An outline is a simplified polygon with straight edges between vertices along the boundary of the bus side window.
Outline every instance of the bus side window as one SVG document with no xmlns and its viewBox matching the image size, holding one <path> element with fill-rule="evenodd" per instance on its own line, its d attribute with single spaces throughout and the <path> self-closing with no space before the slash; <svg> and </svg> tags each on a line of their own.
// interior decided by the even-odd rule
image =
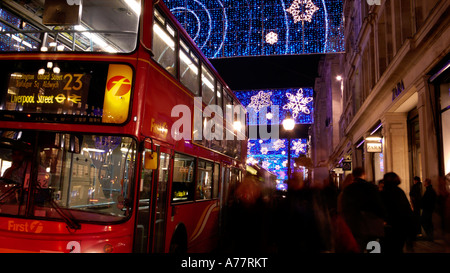
<svg viewBox="0 0 450 273">
<path fill-rule="evenodd" d="M 199 160 L 198 169 L 198 173 L 196 189 L 196 200 L 200 200 L 211 199 L 212 186 L 213 174 L 213 163 L 203 160 Z"/>
<path fill-rule="evenodd" d="M 199 60 L 197 56 L 192 52 L 188 46 L 184 41 L 180 39 L 179 55 L 180 61 L 180 81 L 190 90 L 197 96 L 199 95 L 199 74 L 200 76 L 199 69 Z"/>
<path fill-rule="evenodd" d="M 153 25 L 153 52 L 154 54 L 153 59 L 157 62 L 170 73 L 174 76 L 176 76 L 176 50 L 175 52 L 176 44 L 176 30 L 168 24 L 164 17 L 155 9 L 155 19 Z"/>
<path fill-rule="evenodd" d="M 212 193 L 212 197 L 213 199 L 217 199 L 219 196 L 219 188 L 220 182 L 219 184 L 220 174 L 220 165 L 219 163 L 215 163 L 214 166 L 213 178 Z"/>
<path fill-rule="evenodd" d="M 195 162 L 195 158 L 190 156 L 179 154 L 175 154 L 174 159 L 173 175 L 172 194 L 172 202 L 194 201 L 194 195 L 195 185 L 194 180 Z"/>
</svg>

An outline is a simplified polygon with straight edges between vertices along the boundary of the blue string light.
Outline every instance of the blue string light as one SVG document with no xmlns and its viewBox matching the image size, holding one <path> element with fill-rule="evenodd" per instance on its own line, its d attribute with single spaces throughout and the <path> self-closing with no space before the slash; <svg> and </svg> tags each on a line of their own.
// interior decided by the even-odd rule
<svg viewBox="0 0 450 273">
<path fill-rule="evenodd" d="M 277 0 L 272 1 L 254 0 L 165 0 L 166 4 L 175 16 L 208 58 L 221 58 L 243 56 L 256 56 L 300 54 L 344 52 L 343 18 L 342 14 L 343 4 L 341 0 Z M 276 33 L 276 41 L 272 39 L 266 40 L 266 36 L 274 37 Z"/>
</svg>

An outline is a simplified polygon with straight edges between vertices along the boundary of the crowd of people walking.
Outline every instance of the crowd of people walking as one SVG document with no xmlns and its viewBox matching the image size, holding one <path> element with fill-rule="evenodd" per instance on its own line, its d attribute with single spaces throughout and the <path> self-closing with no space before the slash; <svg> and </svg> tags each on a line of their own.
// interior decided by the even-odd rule
<svg viewBox="0 0 450 273">
<path fill-rule="evenodd" d="M 356 168 L 344 180 L 339 187 L 328 180 L 318 184 L 303 179 L 295 174 L 288 182 L 288 190 L 285 196 L 271 199 L 263 196 L 256 179 L 247 176 L 242 183 L 242 188 L 236 190 L 237 194 L 229 209 L 229 221 L 226 232 L 227 252 L 249 253 L 249 252 L 286 254 L 299 253 L 346 253 L 350 252 L 359 253 L 370 252 L 376 244 L 380 253 L 392 253 L 413 252 L 416 240 L 426 240 L 433 241 L 435 237 L 435 224 L 439 223 L 439 232 L 444 242 L 450 232 L 450 202 L 447 189 L 450 182 L 450 176 L 441 179 L 438 184 L 440 188 L 438 192 L 433 188 L 431 180 L 427 179 L 422 183 L 419 177 L 415 177 L 408 197 L 400 187 L 401 181 L 399 176 L 393 172 L 386 173 L 381 181 L 374 183 L 366 181 L 363 168 Z"/>
</svg>

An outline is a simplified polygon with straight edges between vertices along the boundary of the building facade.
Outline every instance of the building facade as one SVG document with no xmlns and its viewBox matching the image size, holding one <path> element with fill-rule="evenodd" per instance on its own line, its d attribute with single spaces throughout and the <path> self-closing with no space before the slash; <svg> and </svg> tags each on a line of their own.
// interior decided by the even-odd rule
<svg viewBox="0 0 450 273">
<path fill-rule="evenodd" d="M 316 167 L 315 177 L 325 177 L 327 172 L 337 178 L 338 183 L 355 167 L 364 167 L 368 180 L 376 183 L 388 172 L 396 172 L 400 177 L 402 182 L 400 186 L 408 196 L 413 176 L 419 176 L 422 180 L 430 178 L 437 192 L 440 187 L 438 179 L 450 173 L 450 93 L 449 84 L 450 18 L 450 0 L 383 0 L 378 4 L 363 0 L 344 0 L 345 33 L 345 53 L 325 57 L 320 67 L 320 77 L 316 81 L 316 123 L 313 128 L 312 158 Z"/>
</svg>

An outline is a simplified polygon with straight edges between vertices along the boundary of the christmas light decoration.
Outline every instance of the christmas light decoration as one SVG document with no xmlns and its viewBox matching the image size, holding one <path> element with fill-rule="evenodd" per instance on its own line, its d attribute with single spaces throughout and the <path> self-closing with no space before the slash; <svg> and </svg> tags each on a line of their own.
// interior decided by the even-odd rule
<svg viewBox="0 0 450 273">
<path fill-rule="evenodd" d="M 339 52 L 344 52 L 343 1 L 331 0 L 275 0 L 271 1 L 255 0 L 213 0 L 163 0 L 171 11 L 208 58 L 222 58 L 242 56 L 260 56 L 294 54 L 334 53 Z"/>
<path fill-rule="evenodd" d="M 298 155 L 301 153 L 306 153 L 306 150 L 307 144 L 301 142 L 303 141 L 299 140 L 297 141 L 292 141 L 292 150 L 295 151 L 295 154 Z"/>
<path fill-rule="evenodd" d="M 280 149 L 285 147 L 285 140 L 281 139 L 278 139 L 278 141 L 277 139 L 273 145 L 273 147 L 277 152 Z"/>
<path fill-rule="evenodd" d="M 235 94 L 244 107 L 250 108 L 249 110 L 253 111 L 257 114 L 257 118 L 249 118 L 248 121 L 249 125 L 280 124 L 287 116 L 291 115 L 297 124 L 309 124 L 313 123 L 313 112 L 314 110 L 312 98 L 313 94 L 313 88 L 302 88 L 275 89 L 265 90 L 250 90 L 236 91 Z M 272 114 L 272 118 L 268 119 L 266 114 L 264 118 L 258 116 L 265 112 L 257 113 L 256 109 L 260 110 L 264 107 L 267 107 L 267 113 L 276 113 L 273 108 L 278 107 L 278 119 Z M 300 91 L 304 99 L 299 99 L 300 94 L 296 94 Z M 268 97 L 268 93 L 271 93 L 269 102 Z M 290 100 L 287 94 L 289 93 L 292 99 Z M 293 111 L 297 111 L 296 115 Z M 290 109 L 292 108 L 297 109 L 297 110 Z"/>
<path fill-rule="evenodd" d="M 292 95 L 291 93 L 286 93 L 287 98 L 288 97 L 289 101 L 285 106 L 284 104 L 283 109 L 289 109 L 293 111 L 293 118 L 295 119 L 298 115 L 299 113 L 310 114 L 310 111 L 307 106 L 308 103 L 312 102 L 313 98 L 311 97 L 304 97 L 303 94 L 303 89 L 301 88 L 297 91 L 296 95 Z"/>
<path fill-rule="evenodd" d="M 265 168 L 276 175 L 278 179 L 282 180 L 287 179 L 288 163 L 288 153 L 290 150 L 291 156 L 291 164 L 293 164 L 295 158 L 305 154 L 308 150 L 308 146 L 307 139 L 291 139 L 290 143 L 287 139 L 280 139 L 274 140 L 270 139 L 266 140 L 256 139 L 248 139 L 249 146 L 247 164 L 258 164 Z M 261 150 L 267 151 L 267 154 L 262 154 Z M 291 146 L 289 150 L 288 142 Z M 285 145 L 280 145 L 282 143 Z"/>
<path fill-rule="evenodd" d="M 293 16 L 295 24 L 296 23 L 302 21 L 306 21 L 311 22 L 312 17 L 317 10 L 319 10 L 319 8 L 310 0 L 294 0 L 294 1 L 290 7 L 285 11 L 288 11 Z"/>
<path fill-rule="evenodd" d="M 278 35 L 272 31 L 268 33 L 265 38 L 266 38 L 266 42 L 272 45 L 278 42 Z"/>
<path fill-rule="evenodd" d="M 270 92 L 259 91 L 258 94 L 251 97 L 251 103 L 247 106 L 252 108 L 256 111 L 254 112 L 258 112 L 263 108 L 272 105 L 272 103 L 270 99 L 270 97 L 272 93 Z"/>
</svg>

